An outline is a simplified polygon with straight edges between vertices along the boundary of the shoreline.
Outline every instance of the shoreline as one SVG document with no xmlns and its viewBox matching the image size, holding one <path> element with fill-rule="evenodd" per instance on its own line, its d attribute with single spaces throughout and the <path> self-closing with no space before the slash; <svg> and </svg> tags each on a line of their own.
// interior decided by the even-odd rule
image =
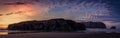
<svg viewBox="0 0 120 38">
<path fill-rule="evenodd" d="M 42 32 L 40 33 L 26 33 L 14 34 L 4 35 L 0 35 L 1 38 L 34 38 L 32 37 L 37 38 L 120 38 L 120 33 L 63 33 L 57 32 L 59 33 L 55 32 L 51 33 L 52 32 Z"/>
</svg>

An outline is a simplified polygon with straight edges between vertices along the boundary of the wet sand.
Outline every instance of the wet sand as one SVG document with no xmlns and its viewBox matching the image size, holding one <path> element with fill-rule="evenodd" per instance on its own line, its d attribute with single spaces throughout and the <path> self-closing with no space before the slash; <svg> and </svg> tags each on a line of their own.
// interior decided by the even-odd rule
<svg viewBox="0 0 120 38">
<path fill-rule="evenodd" d="M 14 34 L 4 35 L 0 35 L 0 38 L 120 38 L 120 33 L 23 33 L 21 34 Z"/>
</svg>

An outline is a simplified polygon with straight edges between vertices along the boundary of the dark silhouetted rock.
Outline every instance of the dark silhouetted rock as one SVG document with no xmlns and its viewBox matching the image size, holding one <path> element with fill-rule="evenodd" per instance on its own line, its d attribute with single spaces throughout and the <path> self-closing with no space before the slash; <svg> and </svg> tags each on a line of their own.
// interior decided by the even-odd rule
<svg viewBox="0 0 120 38">
<path fill-rule="evenodd" d="M 104 23 L 100 22 L 83 22 L 81 23 L 85 24 L 86 28 L 106 28 L 106 25 Z"/>
<path fill-rule="evenodd" d="M 113 26 L 109 29 L 117 29 L 115 28 L 117 27 Z"/>
<path fill-rule="evenodd" d="M 9 30 L 30 30 L 43 31 L 47 31 L 45 32 L 50 31 L 56 31 L 60 32 L 58 31 L 63 32 L 69 32 L 74 31 L 85 30 L 86 29 L 84 24 L 75 22 L 71 20 L 67 20 L 60 18 L 58 19 L 53 19 L 40 21 L 27 21 L 13 24 L 10 24 L 8 27 Z"/>
</svg>

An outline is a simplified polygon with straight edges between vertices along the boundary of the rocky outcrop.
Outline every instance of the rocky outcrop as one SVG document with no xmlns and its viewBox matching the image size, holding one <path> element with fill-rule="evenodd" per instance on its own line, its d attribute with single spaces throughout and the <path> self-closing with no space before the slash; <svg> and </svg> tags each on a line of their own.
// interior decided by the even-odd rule
<svg viewBox="0 0 120 38">
<path fill-rule="evenodd" d="M 58 19 L 53 19 L 41 21 L 27 21 L 13 24 L 11 24 L 8 26 L 8 30 L 30 30 L 43 31 L 57 31 L 68 32 L 72 31 L 85 30 L 86 29 L 84 24 L 75 22 L 71 20 L 67 20 L 60 18 Z"/>
<path fill-rule="evenodd" d="M 102 22 L 83 22 L 81 23 L 85 24 L 86 28 L 106 28 L 106 25 Z"/>
<path fill-rule="evenodd" d="M 109 29 L 117 29 L 115 28 L 117 27 L 113 26 Z"/>
</svg>

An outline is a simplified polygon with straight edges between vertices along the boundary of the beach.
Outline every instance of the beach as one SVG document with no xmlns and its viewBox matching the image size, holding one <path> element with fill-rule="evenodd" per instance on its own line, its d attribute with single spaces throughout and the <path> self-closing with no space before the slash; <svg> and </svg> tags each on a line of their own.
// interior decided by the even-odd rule
<svg viewBox="0 0 120 38">
<path fill-rule="evenodd" d="M 9 31 L 11 30 L 7 31 L 9 30 L 3 30 L 5 31 L 1 30 L 0 34 L 0 38 L 120 38 L 120 31 L 111 29 L 90 29 L 90 28 L 84 31 L 74 32 L 41 32 L 27 31 L 17 31 L 13 30 Z"/>
<path fill-rule="evenodd" d="M 118 33 L 57 33 L 47 32 L 43 32 L 41 33 L 27 33 L 13 34 L 5 35 L 1 35 L 0 38 L 120 38 L 120 34 Z"/>
</svg>

